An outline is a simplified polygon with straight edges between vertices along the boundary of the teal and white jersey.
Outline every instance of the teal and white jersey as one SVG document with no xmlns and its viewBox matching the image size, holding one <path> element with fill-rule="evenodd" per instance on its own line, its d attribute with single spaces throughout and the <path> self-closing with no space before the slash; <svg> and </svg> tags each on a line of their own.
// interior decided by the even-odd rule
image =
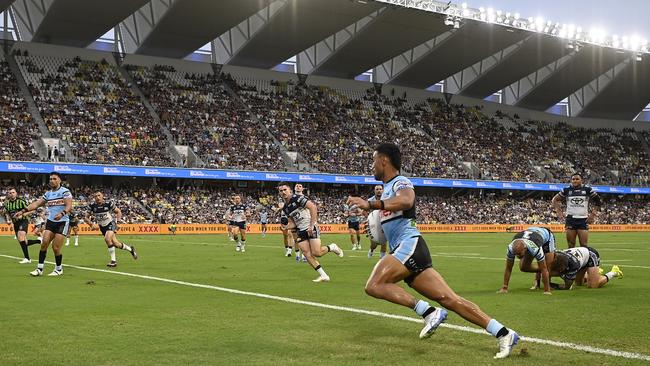
<svg viewBox="0 0 650 366">
<path fill-rule="evenodd" d="M 46 204 L 48 215 L 48 220 L 55 222 L 68 222 L 69 220 L 68 215 L 63 215 L 58 221 L 53 218 L 60 213 L 65 210 L 65 203 L 64 199 L 72 198 L 71 192 L 65 187 L 61 186 L 58 190 L 55 191 L 51 190 L 47 191 L 42 197 Z"/>
<path fill-rule="evenodd" d="M 415 204 L 407 210 L 393 212 L 386 210 L 380 210 L 382 228 L 392 250 L 399 246 L 405 240 L 421 235 L 416 226 L 416 213 Z M 381 197 L 382 200 L 386 200 L 396 196 L 396 193 L 400 190 L 409 188 L 413 190 L 413 184 L 409 179 L 403 176 L 398 176 L 384 184 L 384 191 Z"/>
</svg>

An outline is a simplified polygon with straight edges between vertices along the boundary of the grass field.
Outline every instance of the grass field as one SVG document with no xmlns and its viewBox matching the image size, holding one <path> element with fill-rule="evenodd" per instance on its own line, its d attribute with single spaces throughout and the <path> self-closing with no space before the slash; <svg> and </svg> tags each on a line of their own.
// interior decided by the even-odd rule
<svg viewBox="0 0 650 366">
<path fill-rule="evenodd" d="M 626 275 L 595 291 L 583 288 L 546 295 L 528 290 L 533 275 L 515 272 L 507 295 L 495 294 L 501 285 L 506 245 L 511 234 L 445 234 L 425 235 L 436 267 L 458 293 L 480 305 L 486 312 L 523 336 L 645 355 L 646 360 L 624 358 L 524 340 L 507 360 L 492 360 L 498 346 L 492 337 L 445 326 L 430 339 L 418 340 L 421 325 L 405 318 L 385 318 L 379 312 L 416 319 L 411 310 L 366 296 L 362 288 L 377 258 L 366 258 L 367 239 L 362 252 L 346 251 L 344 259 L 329 254 L 321 261 L 333 281 L 329 283 L 311 283 L 317 274 L 306 264 L 282 256 L 281 236 L 250 235 L 246 253 L 237 253 L 225 236 L 137 236 L 121 238 L 136 246 L 142 258 L 134 262 L 126 252 L 118 251 L 118 268 L 106 269 L 107 252 L 101 237 L 81 237 L 79 247 L 64 247 L 64 264 L 79 266 L 65 268 L 65 276 L 32 278 L 28 274 L 36 265 L 19 265 L 12 256 L 19 256 L 19 246 L 11 237 L 0 237 L 0 333 L 0 365 L 207 365 L 277 364 L 282 365 L 349 365 L 408 364 L 465 365 L 513 364 L 534 365 L 586 364 L 603 365 L 649 364 L 648 305 L 650 298 L 650 234 L 591 233 L 591 243 L 601 254 L 604 269 L 618 263 Z M 325 244 L 334 241 L 349 249 L 346 235 L 323 235 Z M 452 313 L 446 323 L 474 327 Z M 567 248 L 563 236 L 558 234 L 558 248 Z M 37 246 L 30 247 L 32 258 L 37 258 Z M 342 308 L 323 308 L 317 304 L 337 305 Z M 318 304 L 295 303 L 287 299 L 313 302 Z M 359 314 L 355 309 L 378 312 Z M 225 292 L 226 288 L 250 293 Z M 265 298 L 258 294 L 274 295 L 278 298 Z M 46 273 L 54 268 L 48 263 Z M 48 260 L 54 259 L 50 250 Z"/>
</svg>

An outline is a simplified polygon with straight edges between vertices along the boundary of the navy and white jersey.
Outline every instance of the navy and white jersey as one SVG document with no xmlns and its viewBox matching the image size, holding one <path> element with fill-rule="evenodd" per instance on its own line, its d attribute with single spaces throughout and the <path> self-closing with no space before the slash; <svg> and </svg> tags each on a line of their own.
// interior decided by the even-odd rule
<svg viewBox="0 0 650 366">
<path fill-rule="evenodd" d="M 306 206 L 309 201 L 304 195 L 299 195 L 293 194 L 289 201 L 285 203 L 282 209 L 285 215 L 293 220 L 295 224 L 298 231 L 308 230 L 310 225 L 311 219 L 311 214 L 309 210 Z"/>
<path fill-rule="evenodd" d="M 513 238 L 513 240 L 508 246 L 506 259 L 511 262 L 514 261 L 516 256 L 513 250 L 514 242 L 517 239 L 523 239 L 527 250 L 536 260 L 540 262 L 545 260 L 544 252 L 542 248 L 546 241 L 537 231 L 526 230 L 517 233 Z"/>
<path fill-rule="evenodd" d="M 59 189 L 55 190 L 50 190 L 45 193 L 42 198 L 45 202 L 47 208 L 48 216 L 48 220 L 54 222 L 68 222 L 69 220 L 68 215 L 64 215 L 58 220 L 54 219 L 57 215 L 65 210 L 65 199 L 72 199 L 72 195 L 70 191 L 62 185 Z"/>
<path fill-rule="evenodd" d="M 566 199 L 566 216 L 570 218 L 588 218 L 588 210 L 589 200 L 597 197 L 597 193 L 589 185 L 582 185 L 578 187 L 569 186 L 564 188 L 559 193 L 560 196 Z"/>
<path fill-rule="evenodd" d="M 45 215 L 43 211 L 38 211 L 32 216 L 33 220 L 33 224 L 36 226 L 39 226 L 45 222 L 46 213 Z"/>
<path fill-rule="evenodd" d="M 421 235 L 416 226 L 416 213 L 415 204 L 407 210 L 394 211 L 380 210 L 381 224 L 391 250 L 395 249 L 404 241 L 411 238 L 416 237 Z M 381 199 L 386 200 L 396 196 L 397 191 L 408 188 L 413 189 L 413 184 L 409 179 L 403 176 L 398 176 L 384 184 L 384 190 Z"/>
<path fill-rule="evenodd" d="M 347 212 L 347 222 L 353 223 L 360 222 L 361 217 L 358 215 L 358 211 L 356 207 L 353 208 L 352 206 L 344 205 L 343 209 L 346 214 Z"/>
<path fill-rule="evenodd" d="M 239 222 L 245 222 L 246 220 L 246 212 L 248 209 L 246 205 L 242 204 L 238 204 L 236 205 L 231 205 L 227 212 L 228 212 L 229 217 L 230 215 L 232 221 Z"/>
<path fill-rule="evenodd" d="M 115 202 L 111 201 L 106 201 L 101 204 L 93 203 L 89 205 L 90 212 L 93 214 L 96 223 L 101 226 L 106 226 L 113 222 L 114 218 L 113 213 L 116 208 Z"/>
<path fill-rule="evenodd" d="M 260 222 L 263 223 L 267 223 L 268 221 L 268 212 L 266 211 L 262 211 L 260 214 Z"/>
<path fill-rule="evenodd" d="M 560 253 L 567 254 L 568 258 L 568 265 L 565 271 L 559 275 L 566 280 L 575 280 L 577 273 L 582 269 L 588 266 L 589 261 L 591 253 L 588 248 L 584 247 L 577 247 L 560 251 Z"/>
</svg>

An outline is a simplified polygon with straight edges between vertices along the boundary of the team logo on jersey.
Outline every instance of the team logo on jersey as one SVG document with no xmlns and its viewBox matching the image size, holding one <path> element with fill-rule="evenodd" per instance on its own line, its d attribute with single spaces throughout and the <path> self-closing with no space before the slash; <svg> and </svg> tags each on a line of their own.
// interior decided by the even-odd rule
<svg viewBox="0 0 650 366">
<path fill-rule="evenodd" d="M 584 203 L 585 201 L 585 199 L 581 198 L 573 198 L 569 201 L 573 204 L 576 205 L 580 205 Z"/>
</svg>

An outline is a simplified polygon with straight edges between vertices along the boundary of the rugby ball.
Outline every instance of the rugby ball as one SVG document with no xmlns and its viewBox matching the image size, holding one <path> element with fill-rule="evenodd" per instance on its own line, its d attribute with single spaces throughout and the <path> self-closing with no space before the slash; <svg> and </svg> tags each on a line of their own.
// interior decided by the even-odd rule
<svg viewBox="0 0 650 366">
<path fill-rule="evenodd" d="M 387 241 L 381 225 L 381 218 L 379 210 L 373 210 L 368 216 L 368 235 L 370 240 L 377 243 L 382 244 L 386 244 Z"/>
</svg>

